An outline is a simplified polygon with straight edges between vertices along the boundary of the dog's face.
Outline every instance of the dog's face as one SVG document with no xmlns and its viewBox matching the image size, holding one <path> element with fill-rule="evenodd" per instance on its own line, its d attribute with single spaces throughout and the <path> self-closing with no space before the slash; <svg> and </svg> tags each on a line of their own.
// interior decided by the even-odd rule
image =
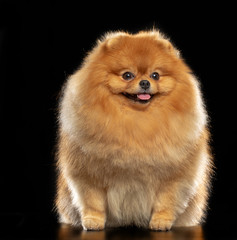
<svg viewBox="0 0 237 240">
<path fill-rule="evenodd" d="M 173 91 L 183 72 L 187 73 L 188 69 L 179 57 L 178 53 L 168 41 L 163 39 L 158 39 L 156 36 L 143 34 L 136 35 L 126 35 L 114 37 L 106 41 L 103 50 L 103 56 L 99 62 L 106 67 L 106 86 L 114 96 L 119 97 L 121 101 L 132 106 L 137 106 L 139 105 L 145 107 L 157 99 L 162 95 L 167 95 Z"/>
</svg>

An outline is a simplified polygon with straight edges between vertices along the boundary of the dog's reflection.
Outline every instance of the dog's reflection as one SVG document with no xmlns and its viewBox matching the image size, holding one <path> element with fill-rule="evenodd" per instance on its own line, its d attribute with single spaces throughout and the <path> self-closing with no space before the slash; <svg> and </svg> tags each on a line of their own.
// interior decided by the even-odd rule
<svg viewBox="0 0 237 240">
<path fill-rule="evenodd" d="M 160 239 L 173 240 L 186 240 L 184 239 L 193 240 L 205 240 L 203 233 L 202 227 L 200 226 L 191 227 L 173 228 L 173 230 L 168 232 L 158 232 L 141 229 L 133 227 L 125 228 L 107 229 L 103 231 L 85 231 L 81 228 L 75 228 L 68 225 L 61 225 L 58 231 L 58 236 L 57 240 L 120 240 L 118 239 L 125 240 L 130 240 L 134 239 L 139 240 L 156 240 Z"/>
</svg>

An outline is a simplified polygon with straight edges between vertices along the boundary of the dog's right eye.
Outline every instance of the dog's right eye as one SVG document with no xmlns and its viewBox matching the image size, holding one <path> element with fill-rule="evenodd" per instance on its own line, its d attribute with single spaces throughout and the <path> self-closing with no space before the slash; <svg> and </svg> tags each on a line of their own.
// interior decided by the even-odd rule
<svg viewBox="0 0 237 240">
<path fill-rule="evenodd" d="M 125 72 L 122 76 L 124 80 L 131 80 L 135 78 L 134 74 L 130 72 Z"/>
</svg>

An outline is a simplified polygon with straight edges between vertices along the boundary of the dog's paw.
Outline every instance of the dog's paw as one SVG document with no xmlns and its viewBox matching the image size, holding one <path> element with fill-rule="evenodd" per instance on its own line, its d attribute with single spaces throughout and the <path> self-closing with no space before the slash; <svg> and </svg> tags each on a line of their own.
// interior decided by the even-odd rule
<svg viewBox="0 0 237 240">
<path fill-rule="evenodd" d="M 87 216 L 82 219 L 82 226 L 84 230 L 91 231 L 98 231 L 103 230 L 105 226 L 105 222 L 104 218 L 102 218 L 91 216 Z"/>
<path fill-rule="evenodd" d="M 152 218 L 149 224 L 149 229 L 156 231 L 169 231 L 171 228 L 173 224 L 173 220 L 160 218 L 159 217 L 155 217 L 153 218 Z"/>
</svg>

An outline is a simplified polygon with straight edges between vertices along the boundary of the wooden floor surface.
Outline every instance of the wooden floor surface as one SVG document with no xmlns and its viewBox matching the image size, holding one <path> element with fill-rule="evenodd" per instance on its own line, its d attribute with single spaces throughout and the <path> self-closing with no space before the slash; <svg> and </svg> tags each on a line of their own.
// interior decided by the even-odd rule
<svg viewBox="0 0 237 240">
<path fill-rule="evenodd" d="M 77 228 L 66 225 L 62 225 L 58 224 L 55 218 L 49 215 L 47 216 L 37 214 L 25 215 L 20 214 L 4 215 L 0 215 L 0 239 L 15 240 L 22 239 L 39 240 L 237 240 L 236 223 L 235 219 L 228 219 L 231 221 L 220 221 L 218 217 L 217 219 L 212 218 L 203 226 L 172 228 L 172 230 L 167 232 L 158 232 L 134 227 L 112 228 L 101 231 L 85 231 L 81 228 Z"/>
<path fill-rule="evenodd" d="M 107 229 L 108 230 L 93 232 L 95 231 L 85 231 L 81 229 L 77 229 L 64 225 L 59 228 L 57 238 L 59 240 L 99 240 L 133 240 L 131 239 L 138 240 L 187 240 L 207 240 L 204 236 L 202 226 L 195 227 L 183 228 L 176 228 L 171 231 L 167 232 L 158 232 L 140 229 L 133 227 L 129 228 Z"/>
</svg>

